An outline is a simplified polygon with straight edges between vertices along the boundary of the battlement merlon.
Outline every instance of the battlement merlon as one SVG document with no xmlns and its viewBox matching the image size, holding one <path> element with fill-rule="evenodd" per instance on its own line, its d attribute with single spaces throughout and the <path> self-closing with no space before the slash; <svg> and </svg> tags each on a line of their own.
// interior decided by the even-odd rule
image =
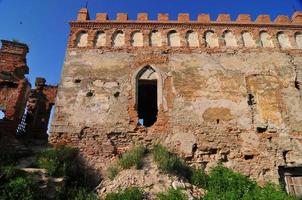
<svg viewBox="0 0 302 200">
<path fill-rule="evenodd" d="M 190 20 L 190 15 L 187 13 L 178 13 L 178 20 L 170 20 L 168 14 L 164 13 L 158 13 L 157 20 L 149 20 L 148 13 L 137 13 L 137 20 L 129 20 L 127 13 L 117 13 L 116 19 L 112 20 L 108 18 L 108 13 L 97 13 L 95 19 L 91 20 L 89 16 L 89 12 L 87 8 L 83 8 L 78 12 L 77 21 L 72 21 L 71 24 L 82 22 L 105 23 L 103 22 L 110 23 L 119 23 L 123 22 L 128 23 L 147 23 L 145 22 L 154 23 L 187 23 L 192 24 L 190 23 L 213 24 L 234 24 L 269 25 L 302 25 L 302 11 L 297 11 L 292 15 L 291 19 L 287 16 L 280 15 L 275 18 L 274 22 L 269 15 L 259 15 L 254 22 L 252 21 L 250 15 L 246 14 L 240 14 L 235 21 L 232 21 L 229 14 L 220 14 L 215 21 L 212 21 L 209 14 L 199 14 L 196 20 Z"/>
</svg>

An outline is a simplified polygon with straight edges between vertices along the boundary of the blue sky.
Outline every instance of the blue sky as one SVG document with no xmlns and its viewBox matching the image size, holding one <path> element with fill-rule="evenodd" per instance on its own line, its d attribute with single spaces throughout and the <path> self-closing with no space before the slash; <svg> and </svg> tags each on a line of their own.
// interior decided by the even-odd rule
<svg viewBox="0 0 302 200">
<path fill-rule="evenodd" d="M 33 84 L 36 76 L 41 76 L 46 78 L 48 83 L 55 84 L 59 82 L 62 65 L 63 63 L 69 29 L 68 21 L 75 19 L 77 12 L 81 7 L 85 6 L 86 0 L 0 0 L 0 39 L 16 39 L 29 45 L 30 51 L 27 58 L 30 70 L 29 78 Z M 278 15 L 286 15 L 291 16 L 295 6 L 297 10 L 302 10 L 302 0 L 89 0 L 89 7 L 91 18 L 94 18 L 96 12 L 108 12 L 110 19 L 114 18 L 117 12 L 128 12 L 130 19 L 135 19 L 138 12 L 148 12 L 151 19 L 155 19 L 158 12 L 169 13 L 172 19 L 176 19 L 177 13 L 184 12 L 190 13 L 192 19 L 196 19 L 197 13 L 211 13 L 211 17 L 214 21 L 219 13 L 230 13 L 234 20 L 240 13 L 251 14 L 254 20 L 258 14 L 270 14 L 273 20 Z"/>
</svg>

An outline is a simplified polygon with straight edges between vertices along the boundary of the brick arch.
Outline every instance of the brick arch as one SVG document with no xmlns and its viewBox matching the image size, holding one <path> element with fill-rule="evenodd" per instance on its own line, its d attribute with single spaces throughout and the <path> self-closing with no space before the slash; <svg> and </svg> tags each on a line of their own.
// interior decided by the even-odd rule
<svg viewBox="0 0 302 200">
<path fill-rule="evenodd" d="M 107 37 L 106 36 L 106 32 L 102 30 L 99 30 L 94 33 L 93 41 L 94 39 L 93 44 L 94 47 L 99 47 L 106 46 L 106 41 Z"/>
<path fill-rule="evenodd" d="M 238 46 L 238 42 L 234 33 L 230 30 L 226 30 L 222 32 L 224 33 L 223 34 L 224 42 L 226 47 L 236 47 Z"/>
<path fill-rule="evenodd" d="M 168 45 L 168 46 L 175 47 L 179 47 L 181 46 L 180 39 L 180 33 L 176 30 L 171 30 L 167 33 Z"/>
<path fill-rule="evenodd" d="M 265 30 L 261 30 L 259 33 L 261 45 L 262 47 L 266 47 L 273 48 L 274 46 L 274 45 L 271 34 L 269 34 L 269 32 Z"/>
<path fill-rule="evenodd" d="M 75 37 L 74 44 L 75 47 L 87 47 L 88 45 L 88 31 L 84 30 L 79 30 L 79 31 L 75 33 Z"/>
<path fill-rule="evenodd" d="M 149 35 L 149 40 L 150 46 L 162 46 L 162 35 L 160 31 L 155 29 L 156 30 L 152 30 Z"/>
<path fill-rule="evenodd" d="M 256 47 L 256 43 L 252 33 L 248 32 L 250 31 L 245 30 L 243 31 L 241 31 L 240 35 L 241 33 L 242 42 L 244 47 Z"/>
<path fill-rule="evenodd" d="M 142 31 L 138 30 L 135 31 L 133 31 L 130 35 L 131 39 L 130 43 L 131 41 L 131 46 L 141 47 L 144 46 L 144 40 Z"/>
<path fill-rule="evenodd" d="M 116 30 L 112 35 L 111 40 L 112 38 L 112 46 L 115 47 L 121 47 L 125 45 L 125 33 L 121 30 Z"/>
<path fill-rule="evenodd" d="M 216 33 L 212 30 L 208 30 L 204 32 L 204 38 L 206 43 L 206 47 L 212 48 L 219 47 L 219 41 Z"/>
<path fill-rule="evenodd" d="M 291 48 L 291 46 L 289 38 L 287 34 L 283 31 L 279 31 L 279 33 L 278 31 L 276 35 L 277 37 L 278 43 L 280 47 L 280 48 L 285 49 Z"/>
<path fill-rule="evenodd" d="M 186 33 L 185 37 L 186 41 L 186 46 L 191 47 L 198 47 L 199 45 L 198 32 L 197 32 L 193 30 L 188 30 Z"/>
</svg>

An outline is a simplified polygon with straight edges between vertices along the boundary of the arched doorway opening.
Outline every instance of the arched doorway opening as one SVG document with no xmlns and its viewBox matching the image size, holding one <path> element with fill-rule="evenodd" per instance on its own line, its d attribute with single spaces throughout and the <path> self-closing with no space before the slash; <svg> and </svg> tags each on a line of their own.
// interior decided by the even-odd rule
<svg viewBox="0 0 302 200">
<path fill-rule="evenodd" d="M 150 127 L 151 126 L 155 123 L 157 119 L 158 107 L 158 73 L 150 66 L 146 66 L 139 72 L 136 79 L 137 87 L 137 94 L 136 92 L 137 100 L 137 111 L 139 119 L 139 123 L 144 126 L 146 127 Z"/>
</svg>

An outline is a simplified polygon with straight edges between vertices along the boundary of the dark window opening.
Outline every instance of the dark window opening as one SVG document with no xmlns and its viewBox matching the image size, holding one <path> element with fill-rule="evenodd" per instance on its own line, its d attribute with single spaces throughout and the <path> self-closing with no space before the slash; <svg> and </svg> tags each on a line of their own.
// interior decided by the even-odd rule
<svg viewBox="0 0 302 200">
<path fill-rule="evenodd" d="M 156 121 L 157 117 L 157 111 L 158 113 L 157 106 L 157 80 L 138 80 L 138 103 L 137 107 L 139 119 L 140 119 L 140 123 L 145 126 L 148 127 L 152 126 Z"/>
</svg>

